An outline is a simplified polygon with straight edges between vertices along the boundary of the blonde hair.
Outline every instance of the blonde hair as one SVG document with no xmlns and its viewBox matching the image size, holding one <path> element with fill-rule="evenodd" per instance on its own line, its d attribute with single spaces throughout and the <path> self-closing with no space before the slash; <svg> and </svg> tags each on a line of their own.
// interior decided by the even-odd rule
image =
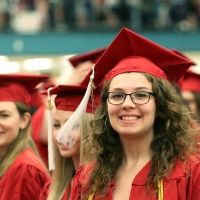
<svg viewBox="0 0 200 200">
<path fill-rule="evenodd" d="M 0 162 L 0 176 L 2 176 L 12 164 L 13 162 L 20 153 L 28 146 L 32 148 L 36 154 L 38 154 L 34 143 L 31 137 L 31 133 L 30 120 L 29 122 L 25 128 L 20 130 L 19 131 L 18 137 L 15 140 L 10 146 L 6 154 L 2 160 Z M 21 103 L 17 102 L 15 104 L 20 115 L 21 116 L 22 116 L 27 112 L 29 112 L 27 106 Z"/>
<path fill-rule="evenodd" d="M 95 155 L 93 149 L 91 149 L 92 143 L 92 132 L 91 123 L 93 119 L 94 121 L 94 115 L 90 113 L 86 113 L 82 118 L 81 133 L 80 153 L 80 165 L 82 165 L 94 159 L 93 155 Z"/>
<path fill-rule="evenodd" d="M 75 174 L 75 167 L 72 158 L 63 158 L 60 154 L 58 150 L 54 144 L 55 162 L 55 169 L 52 175 L 52 183 L 50 186 L 49 191 L 48 200 L 61 200 L 67 187 L 70 185 L 72 179 Z M 81 120 L 80 139 L 80 164 L 84 163 L 85 161 L 89 159 L 85 153 L 84 154 L 85 144 L 84 140 L 85 141 L 90 137 L 91 133 L 91 129 L 90 122 L 93 118 L 93 115 L 89 113 L 85 113 L 82 118 Z"/>
</svg>

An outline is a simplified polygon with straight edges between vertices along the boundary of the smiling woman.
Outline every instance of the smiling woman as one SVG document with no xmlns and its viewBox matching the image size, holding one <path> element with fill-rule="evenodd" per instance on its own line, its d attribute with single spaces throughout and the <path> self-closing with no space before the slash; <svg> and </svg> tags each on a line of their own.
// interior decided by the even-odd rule
<svg viewBox="0 0 200 200">
<path fill-rule="evenodd" d="M 13 143 L 13 141 L 15 141 L 18 136 L 19 133 L 18 132 L 26 127 L 29 122 L 30 118 L 30 114 L 28 113 L 23 114 L 25 115 L 20 116 L 17 105 L 16 105 L 12 102 L 8 102 L 10 101 L 6 102 L 1 102 L 0 105 L 0 120 L 1 128 L 0 147 L 0 156 L 1 160 L 2 160 L 8 150 L 11 143 Z"/>
<path fill-rule="evenodd" d="M 182 104 L 182 100 L 180 96 L 176 91 L 173 85 L 186 71 L 194 63 L 190 60 L 186 59 L 159 45 L 139 35 L 128 29 L 124 28 L 119 33 L 97 62 L 94 69 L 96 76 L 93 81 L 97 86 L 101 85 L 102 89 L 101 94 L 101 103 L 96 113 L 95 118 L 92 124 L 93 132 L 93 146 L 97 151 L 94 156 L 95 160 L 81 167 L 76 174 L 72 188 L 74 194 L 71 198 L 76 200 L 85 199 L 105 200 L 109 199 L 118 200 L 131 200 L 136 199 L 151 200 L 176 200 L 180 199 L 187 200 L 198 200 L 200 193 L 199 187 L 200 181 L 200 163 L 195 149 L 196 145 L 196 140 L 189 122 L 191 116 L 187 108 Z M 88 80 L 88 76 L 81 84 Z"/>
<path fill-rule="evenodd" d="M 31 102 L 31 94 L 38 83 L 48 78 L 47 76 L 39 76 L 15 74 L 1 74 L 0 77 L 0 117 L 0 199 L 24 200 L 28 199 L 33 200 L 38 200 L 40 192 L 43 186 L 50 178 L 48 172 L 38 155 L 30 134 L 31 132 L 30 125 L 31 115 L 29 111 L 29 107 Z"/>
<path fill-rule="evenodd" d="M 155 117 L 156 109 L 155 100 L 152 96 L 151 99 L 148 92 L 152 92 L 152 86 L 150 82 L 146 78 L 143 74 L 139 73 L 123 73 L 113 78 L 111 82 L 108 90 L 113 92 L 121 91 L 129 93 L 134 92 L 131 94 L 141 94 L 137 99 L 136 97 L 133 103 L 133 99 L 129 97 L 124 98 L 121 104 L 111 104 L 108 95 L 108 102 L 107 107 L 109 120 L 112 127 L 119 135 L 122 141 L 126 134 L 130 136 L 135 136 L 140 137 L 138 136 L 142 134 L 146 143 L 152 137 L 153 131 L 152 129 Z M 135 84 L 130 85 L 131 80 L 135 80 Z M 146 96 L 142 96 L 144 99 L 141 98 L 141 95 L 146 93 Z M 151 134 L 147 134 L 145 133 L 151 132 Z M 147 137 L 143 136 L 146 135 Z"/>
</svg>

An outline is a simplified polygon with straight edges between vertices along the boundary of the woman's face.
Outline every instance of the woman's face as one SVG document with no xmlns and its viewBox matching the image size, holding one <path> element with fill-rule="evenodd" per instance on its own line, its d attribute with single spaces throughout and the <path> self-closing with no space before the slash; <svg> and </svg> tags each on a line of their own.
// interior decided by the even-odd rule
<svg viewBox="0 0 200 200">
<path fill-rule="evenodd" d="M 155 118 L 156 110 L 155 97 L 151 96 L 148 103 L 141 105 L 133 103 L 130 96 L 126 96 L 125 100 L 122 104 L 116 105 L 111 104 L 107 101 L 108 110 L 108 114 L 112 128 L 118 133 L 120 137 L 143 137 L 150 134 L 153 136 L 153 127 Z M 142 73 L 135 73 L 125 73 L 118 75 L 112 79 L 111 84 L 110 82 L 109 92 L 122 92 L 128 94 L 138 91 L 152 92 L 152 85 Z"/>
<path fill-rule="evenodd" d="M 53 138 L 56 145 L 59 151 L 61 156 L 66 158 L 71 157 L 79 156 L 80 152 L 80 136 L 79 138 L 75 144 L 74 144 L 72 148 L 70 148 L 70 149 L 66 147 L 62 144 L 57 142 L 56 139 L 56 135 L 57 137 L 58 132 L 63 125 L 69 118 L 72 114 L 73 112 L 70 111 L 56 110 L 54 112 L 54 123 Z"/>
<path fill-rule="evenodd" d="M 12 102 L 8 102 L 4 101 L 6 102 L 0 102 L 0 151 L 6 153 L 6 152 L 10 145 L 17 137 L 20 129 L 24 129 L 28 123 L 29 119 L 28 119 L 25 117 L 21 117 L 17 109 L 16 105 Z"/>
<path fill-rule="evenodd" d="M 189 108 L 193 114 L 197 114 L 198 113 L 197 110 L 197 105 L 195 101 L 195 98 L 193 93 L 189 91 L 182 91 L 181 94 L 184 99 L 186 103 L 189 107 Z"/>
</svg>

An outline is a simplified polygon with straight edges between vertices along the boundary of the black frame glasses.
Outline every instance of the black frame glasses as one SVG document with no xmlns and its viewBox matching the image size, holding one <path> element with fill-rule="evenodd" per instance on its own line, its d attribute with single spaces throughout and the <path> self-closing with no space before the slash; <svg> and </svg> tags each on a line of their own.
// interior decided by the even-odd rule
<svg viewBox="0 0 200 200">
<path fill-rule="evenodd" d="M 130 96 L 131 99 L 134 104 L 143 105 L 143 104 L 147 104 L 149 102 L 150 98 L 150 96 L 155 96 L 155 94 L 151 92 L 143 91 L 138 91 L 131 93 L 128 94 L 120 91 L 117 91 L 113 92 L 108 92 L 107 95 L 107 99 L 110 104 L 114 105 L 118 105 L 123 104 L 127 96 Z"/>
</svg>

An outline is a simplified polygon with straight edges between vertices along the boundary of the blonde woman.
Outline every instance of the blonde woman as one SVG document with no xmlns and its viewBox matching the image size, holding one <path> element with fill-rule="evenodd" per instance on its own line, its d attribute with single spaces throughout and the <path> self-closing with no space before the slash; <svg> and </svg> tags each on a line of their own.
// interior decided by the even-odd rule
<svg viewBox="0 0 200 200">
<path fill-rule="evenodd" d="M 58 132 L 63 125 L 70 117 L 80 103 L 85 93 L 85 89 L 78 86 L 59 85 L 55 88 L 51 90 L 51 94 L 57 94 L 54 100 L 55 104 L 55 108 L 53 111 L 53 120 L 54 118 L 53 133 L 55 162 L 55 169 L 52 175 L 52 182 L 46 185 L 41 193 L 40 200 L 46 199 L 50 200 L 54 200 L 69 199 L 71 191 L 71 184 L 76 171 L 80 164 L 89 160 L 89 154 L 85 154 L 84 149 L 87 149 L 83 146 L 87 143 L 85 142 L 90 138 L 91 130 L 90 123 L 93 118 L 93 113 L 94 106 L 91 101 L 88 103 L 86 113 L 84 113 L 76 129 L 73 133 L 78 136 L 78 138 L 73 146 L 70 148 L 65 147 L 64 145 L 56 141 L 56 137 Z M 96 105 L 98 101 L 98 98 L 96 98 Z"/>
</svg>

